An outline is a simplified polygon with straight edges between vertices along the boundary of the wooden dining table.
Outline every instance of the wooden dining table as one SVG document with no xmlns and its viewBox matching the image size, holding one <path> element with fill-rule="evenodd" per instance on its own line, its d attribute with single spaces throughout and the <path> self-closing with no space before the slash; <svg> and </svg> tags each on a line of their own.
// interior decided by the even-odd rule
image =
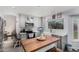
<svg viewBox="0 0 79 59">
<path fill-rule="evenodd" d="M 39 52 L 37 51 L 43 52 L 49 49 L 55 47 L 53 46 L 58 46 L 56 44 L 59 40 L 60 39 L 54 36 L 45 36 L 45 40 L 37 40 L 37 36 L 36 38 L 28 39 L 21 40 L 21 44 L 23 48 L 24 51 L 27 52 Z M 41 39 L 41 38 L 40 37 L 40 39 Z"/>
</svg>

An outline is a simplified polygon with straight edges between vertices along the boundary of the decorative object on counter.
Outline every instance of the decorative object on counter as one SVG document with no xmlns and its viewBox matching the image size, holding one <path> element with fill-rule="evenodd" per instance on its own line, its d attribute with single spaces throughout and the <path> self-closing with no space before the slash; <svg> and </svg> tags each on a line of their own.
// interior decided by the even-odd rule
<svg viewBox="0 0 79 59">
<path fill-rule="evenodd" d="M 37 37 L 37 40 L 40 41 L 45 41 L 46 39 L 46 37 L 45 36 L 44 36 Z"/>
<path fill-rule="evenodd" d="M 43 34 L 39 37 L 37 37 L 37 40 L 41 41 L 45 41 L 48 37 L 50 35 L 44 34 Z"/>
<path fill-rule="evenodd" d="M 40 37 L 43 32 L 44 28 L 42 27 L 38 27 L 38 29 L 37 30 L 39 31 L 39 35 Z"/>
</svg>

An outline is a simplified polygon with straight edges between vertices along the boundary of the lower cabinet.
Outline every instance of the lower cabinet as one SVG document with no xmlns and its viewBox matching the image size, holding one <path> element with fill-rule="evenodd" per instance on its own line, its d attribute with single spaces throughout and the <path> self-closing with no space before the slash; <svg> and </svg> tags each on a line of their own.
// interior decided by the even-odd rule
<svg viewBox="0 0 79 59">
<path fill-rule="evenodd" d="M 60 41 L 58 42 L 58 46 L 56 46 L 64 51 L 65 49 L 66 44 L 67 46 L 67 36 L 58 36 L 60 37 Z"/>
<path fill-rule="evenodd" d="M 65 47 L 67 43 L 67 35 L 64 36 L 52 35 L 60 38 L 60 39 L 57 43 L 57 48 L 61 49 L 63 52 L 65 49 Z"/>
</svg>

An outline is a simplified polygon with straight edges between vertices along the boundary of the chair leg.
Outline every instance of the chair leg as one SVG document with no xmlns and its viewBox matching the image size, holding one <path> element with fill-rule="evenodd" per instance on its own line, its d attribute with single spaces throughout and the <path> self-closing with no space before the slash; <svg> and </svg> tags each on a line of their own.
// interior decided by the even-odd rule
<svg viewBox="0 0 79 59">
<path fill-rule="evenodd" d="M 20 40 L 17 40 L 15 43 L 14 48 L 18 47 L 22 44 L 20 44 Z"/>
</svg>

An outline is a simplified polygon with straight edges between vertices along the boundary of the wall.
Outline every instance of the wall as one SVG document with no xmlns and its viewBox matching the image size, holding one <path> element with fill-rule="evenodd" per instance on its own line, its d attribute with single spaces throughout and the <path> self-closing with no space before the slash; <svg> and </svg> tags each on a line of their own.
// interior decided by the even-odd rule
<svg viewBox="0 0 79 59">
<path fill-rule="evenodd" d="M 66 34 L 68 30 L 67 26 L 68 26 L 67 22 L 68 24 L 68 15 L 67 17 L 64 13 L 62 17 L 62 18 L 64 21 L 64 29 L 52 29 L 52 32 L 60 32 L 61 30 L 62 34 L 64 32 L 65 33 L 66 31 Z M 48 21 L 52 19 L 52 15 L 48 16 L 43 18 L 44 22 L 45 26 L 44 24 L 45 31 L 50 32 L 50 29 L 48 27 Z"/>
<path fill-rule="evenodd" d="M 72 48 L 77 49 L 75 50 L 79 49 L 79 35 L 78 36 L 78 39 L 74 39 L 72 36 L 73 39 L 72 40 Z M 71 15 L 72 25 L 73 25 L 74 20 L 78 21 L 77 22 L 78 28 L 78 34 L 79 34 L 79 19 L 79 15 L 73 15 L 72 17 Z M 72 26 L 72 27 L 73 27 L 74 26 Z M 73 34 L 73 31 L 72 32 Z"/>
<path fill-rule="evenodd" d="M 79 10 L 77 9 L 73 9 L 75 10 L 71 10 L 68 12 L 63 13 L 67 15 L 67 16 L 70 15 L 72 15 L 67 18 L 69 18 L 68 21 L 68 27 L 67 25 L 68 29 L 68 43 L 71 44 L 72 44 L 72 48 L 77 49 L 79 49 L 79 39 L 76 40 L 77 39 L 73 39 L 73 20 L 74 20 L 78 19 L 78 33 L 79 34 L 79 11 L 78 13 Z M 79 35 L 78 35 L 78 39 L 79 37 Z"/>
<path fill-rule="evenodd" d="M 78 15 L 72 16 L 67 15 L 69 14 L 65 14 L 65 17 L 69 19 L 65 19 L 68 21 L 66 23 L 65 21 L 66 28 L 65 29 L 67 30 L 68 40 L 68 44 L 71 44 L 73 46 L 70 48 L 77 49 L 75 50 L 79 49 L 79 39 L 75 39 L 73 37 L 73 23 L 74 21 L 72 20 L 78 20 L 77 23 L 78 23 L 78 27 L 79 27 L 79 16 Z M 79 32 L 79 28 L 78 29 L 78 34 Z M 78 37 L 79 38 L 79 34 Z"/>
<path fill-rule="evenodd" d="M 17 36 L 19 34 L 20 30 L 20 20 L 19 22 L 20 19 L 18 13 L 16 16 L 16 30 Z"/>
<path fill-rule="evenodd" d="M 32 23 L 34 23 L 33 31 L 36 32 L 37 32 L 38 27 L 42 26 L 41 25 L 40 17 L 36 17 L 23 14 L 18 14 L 17 17 L 17 22 L 16 27 L 17 29 L 15 30 L 20 30 L 16 32 L 19 33 L 24 27 L 25 29 L 25 22 Z M 27 18 L 28 16 L 29 20 Z M 33 19 L 30 18 L 33 17 Z"/>
<path fill-rule="evenodd" d="M 35 17 L 33 20 L 34 26 L 33 31 L 38 32 L 38 27 L 42 26 L 41 25 L 41 19 L 39 17 Z"/>
<path fill-rule="evenodd" d="M 67 14 L 63 13 L 64 23 L 64 31 L 66 32 L 67 36 L 67 40 L 68 44 L 72 44 L 72 41 L 73 37 L 72 39 L 73 35 L 71 34 L 73 30 L 72 29 L 72 21 L 71 17 Z"/>
<path fill-rule="evenodd" d="M 52 19 L 51 16 L 46 16 L 48 17 L 43 17 L 43 21 L 44 31 L 46 32 L 50 32 L 50 29 L 48 29 L 48 20 Z"/>
<path fill-rule="evenodd" d="M 71 14 L 74 16 L 72 16 L 67 13 L 63 13 L 64 23 L 64 30 L 67 34 L 68 38 L 67 39 L 67 43 L 72 45 L 71 49 L 72 48 L 73 48 L 77 50 L 78 48 L 79 50 L 79 40 L 78 38 L 77 40 L 73 38 L 73 22 L 75 21 L 72 21 L 77 19 L 78 27 L 78 35 L 79 33 L 79 15 L 75 15 Z M 79 38 L 79 34 L 78 37 Z M 72 13 L 73 13 L 73 12 L 72 11 Z"/>
</svg>

